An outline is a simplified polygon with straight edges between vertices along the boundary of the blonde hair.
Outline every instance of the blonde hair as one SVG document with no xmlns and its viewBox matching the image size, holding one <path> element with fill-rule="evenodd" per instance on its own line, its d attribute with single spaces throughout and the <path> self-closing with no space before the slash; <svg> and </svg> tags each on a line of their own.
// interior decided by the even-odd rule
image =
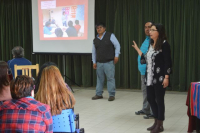
<svg viewBox="0 0 200 133">
<path fill-rule="evenodd" d="M 75 104 L 75 99 L 69 88 L 67 88 L 62 76 L 59 70 L 56 66 L 49 66 L 45 68 L 44 69 L 42 73 L 39 86 L 38 91 L 35 97 L 35 99 L 45 104 L 46 104 L 50 105 L 52 117 L 54 115 L 61 114 L 62 110 L 66 109 L 73 108 Z"/>
</svg>

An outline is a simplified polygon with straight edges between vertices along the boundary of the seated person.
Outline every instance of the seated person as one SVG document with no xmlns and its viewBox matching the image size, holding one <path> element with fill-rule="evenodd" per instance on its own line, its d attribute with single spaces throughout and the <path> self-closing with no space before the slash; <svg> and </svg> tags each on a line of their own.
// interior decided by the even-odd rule
<svg viewBox="0 0 200 133">
<path fill-rule="evenodd" d="M 57 37 L 63 37 L 63 32 L 61 28 L 57 28 L 56 30 L 55 28 L 55 33 Z"/>
<path fill-rule="evenodd" d="M 76 30 L 73 25 L 73 22 L 71 21 L 69 21 L 68 24 L 69 27 L 67 28 L 66 32 L 69 38 L 70 37 L 77 37 L 78 35 Z"/>
<path fill-rule="evenodd" d="M 79 20 L 75 20 L 75 24 L 77 25 L 74 26 L 77 31 L 78 34 L 81 27 L 80 23 L 79 25 Z"/>
<path fill-rule="evenodd" d="M 48 20 L 45 24 L 44 28 L 43 29 L 44 34 L 51 35 L 52 34 L 51 31 L 52 29 L 50 20 L 49 22 Z"/>
<path fill-rule="evenodd" d="M 53 62 L 47 62 L 43 64 L 40 68 L 38 75 L 36 79 L 34 93 L 36 94 L 39 88 L 41 77 L 42 73 L 44 69 L 45 68 L 50 66 L 54 66 L 57 67 L 57 65 Z M 65 83 L 66 87 L 71 91 L 71 88 L 68 86 L 69 85 Z"/>
<path fill-rule="evenodd" d="M 15 77 L 14 71 L 14 67 L 15 63 L 17 65 L 32 65 L 32 64 L 28 59 L 24 58 L 24 50 L 21 46 L 17 46 L 12 49 L 13 58 L 15 59 L 10 60 L 7 62 L 9 67 L 10 68 L 12 72 L 13 78 Z M 20 70 L 18 70 L 17 74 L 20 75 L 22 75 L 22 71 Z"/>
<path fill-rule="evenodd" d="M 56 115 L 61 114 L 62 110 L 69 109 L 73 108 L 75 104 L 75 99 L 73 95 L 69 89 L 67 88 L 62 76 L 59 70 L 56 66 L 51 65 L 44 68 L 41 75 L 39 87 L 35 98 L 39 101 L 50 106 L 52 116 Z M 58 106 L 55 106 L 56 105 Z"/>
<path fill-rule="evenodd" d="M 18 132 L 22 133 L 27 132 L 35 132 L 40 133 L 38 132 L 52 133 L 53 128 L 52 125 L 52 117 L 50 112 L 50 108 L 49 106 L 39 102 L 34 99 L 34 95 L 33 80 L 29 77 L 25 75 L 17 76 L 16 80 L 11 81 L 10 87 L 11 95 L 13 99 L 8 101 L 5 101 L 0 107 L 0 132 Z"/>
<path fill-rule="evenodd" d="M 10 83 L 8 75 L 8 66 L 6 62 L 2 61 L 0 61 L 0 106 L 3 102 L 4 101 L 12 99 L 10 92 Z"/>
</svg>

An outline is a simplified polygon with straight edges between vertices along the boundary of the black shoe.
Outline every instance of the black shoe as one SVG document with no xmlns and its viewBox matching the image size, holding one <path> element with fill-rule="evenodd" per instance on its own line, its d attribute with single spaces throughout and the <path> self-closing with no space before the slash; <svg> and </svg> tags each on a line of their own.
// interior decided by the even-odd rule
<svg viewBox="0 0 200 133">
<path fill-rule="evenodd" d="M 137 115 L 144 115 L 146 114 L 142 111 L 144 110 L 141 110 L 134 113 Z"/>
<path fill-rule="evenodd" d="M 115 99 L 115 97 L 114 96 L 110 96 L 108 100 L 109 101 L 114 101 Z"/>
<path fill-rule="evenodd" d="M 144 119 L 154 119 L 154 116 L 150 114 L 143 116 Z"/>
<path fill-rule="evenodd" d="M 102 96 L 94 95 L 96 96 L 92 97 L 92 100 L 102 99 L 104 97 Z"/>
</svg>

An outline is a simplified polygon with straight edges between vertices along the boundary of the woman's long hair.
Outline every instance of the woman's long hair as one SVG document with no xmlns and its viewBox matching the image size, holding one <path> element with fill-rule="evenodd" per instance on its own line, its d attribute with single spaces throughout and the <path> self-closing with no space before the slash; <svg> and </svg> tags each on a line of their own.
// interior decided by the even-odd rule
<svg viewBox="0 0 200 133">
<path fill-rule="evenodd" d="M 167 39 L 165 32 L 165 28 L 162 24 L 158 23 L 156 24 L 152 24 L 152 26 L 155 26 L 157 30 L 157 31 L 159 34 L 158 38 L 155 45 L 154 49 L 157 51 L 161 49 L 162 49 L 162 45 L 165 39 L 166 41 Z M 151 46 L 152 44 L 153 46 L 154 41 L 152 38 L 150 41 Z"/>
<path fill-rule="evenodd" d="M 6 62 L 2 61 L 0 61 L 0 94 L 3 90 L 4 86 L 8 86 L 10 84 L 9 82 L 8 73 L 7 75 L 8 71 L 8 66 Z"/>
<path fill-rule="evenodd" d="M 49 66 L 56 66 L 57 68 L 57 65 L 53 62 L 47 62 L 45 63 L 41 66 L 37 77 L 35 83 L 35 88 L 34 93 L 36 94 L 39 88 L 40 81 L 43 69 Z"/>
<path fill-rule="evenodd" d="M 73 108 L 75 103 L 75 99 L 72 93 L 67 88 L 62 76 L 59 70 L 56 66 L 49 66 L 43 69 L 41 77 L 38 91 L 35 97 L 35 99 L 45 104 L 47 104 L 50 106 L 51 110 L 51 114 L 54 115 L 61 114 L 62 110 L 66 109 Z"/>
</svg>

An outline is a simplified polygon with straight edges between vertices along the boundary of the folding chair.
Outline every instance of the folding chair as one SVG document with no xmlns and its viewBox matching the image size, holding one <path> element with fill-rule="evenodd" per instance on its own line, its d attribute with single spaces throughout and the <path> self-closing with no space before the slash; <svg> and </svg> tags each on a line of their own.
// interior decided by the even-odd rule
<svg viewBox="0 0 200 133">
<path fill-rule="evenodd" d="M 35 64 L 37 65 L 14 65 L 14 67 L 15 79 L 17 76 L 17 72 L 18 70 L 22 70 L 22 75 L 26 75 L 30 77 L 32 77 L 32 70 L 34 70 L 35 68 L 36 72 L 36 77 L 38 75 L 39 71 L 39 64 Z"/>
<path fill-rule="evenodd" d="M 84 133 L 84 129 L 82 128 L 83 129 L 79 129 L 79 117 L 75 115 L 74 114 L 73 110 L 71 109 L 65 109 L 67 110 L 62 110 L 62 113 L 59 115 L 52 116 L 53 122 L 53 132 L 60 132 L 75 133 Z M 75 126 L 75 122 L 77 119 L 78 123 L 78 125 L 76 122 L 76 128 Z"/>
</svg>

